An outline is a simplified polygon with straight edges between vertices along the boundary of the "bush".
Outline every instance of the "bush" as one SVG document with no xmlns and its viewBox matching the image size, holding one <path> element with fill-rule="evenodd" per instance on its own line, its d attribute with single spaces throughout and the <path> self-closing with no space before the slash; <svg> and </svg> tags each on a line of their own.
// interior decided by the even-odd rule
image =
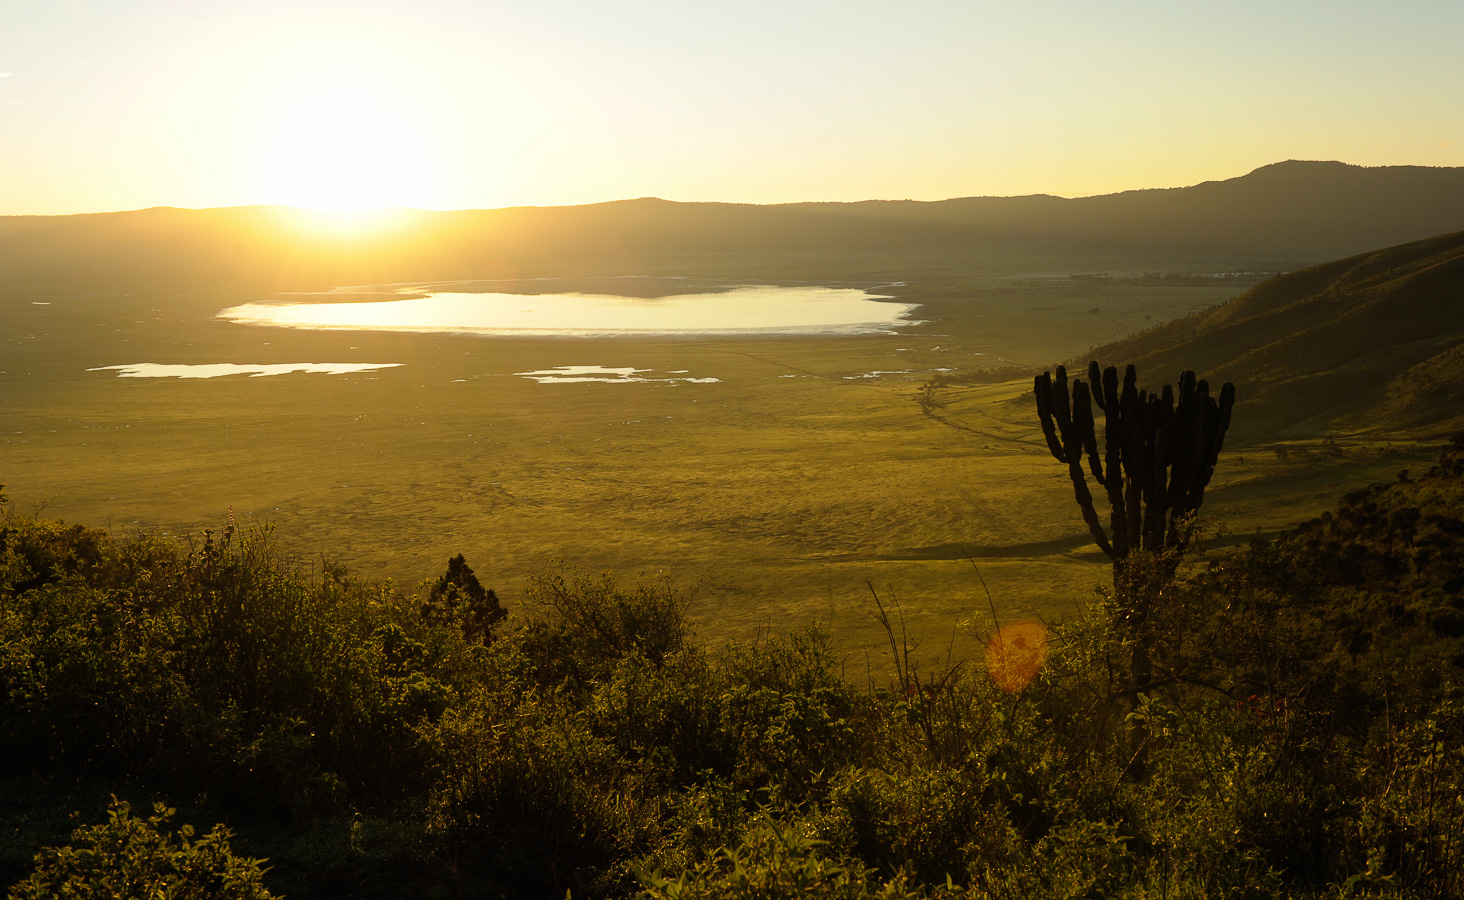
<svg viewBox="0 0 1464 900">
<path fill-rule="evenodd" d="M 939 884 L 948 877 L 964 883 L 973 873 L 1012 862 L 1021 838 L 1000 810 L 986 799 L 986 785 L 961 772 L 941 768 L 919 769 L 906 775 L 862 768 L 848 768 L 835 777 L 823 819 L 818 823 L 819 834 L 847 855 L 862 860 L 888 874 L 907 872 L 922 882 Z"/>
<path fill-rule="evenodd" d="M 541 575 L 534 580 L 526 598 L 530 606 L 549 612 L 553 622 L 573 641 L 573 651 L 589 661 L 604 663 L 636 652 L 657 666 L 688 646 L 690 635 L 680 598 L 665 580 L 641 581 L 630 588 L 624 588 L 609 574 L 596 578 L 562 570 Z"/>
<path fill-rule="evenodd" d="M 797 824 L 784 825 L 769 817 L 763 817 L 749 828 L 738 846 L 720 850 L 713 858 L 685 870 L 673 879 L 656 872 L 642 873 L 639 877 L 644 890 L 641 896 L 650 900 L 714 900 L 740 898 L 764 900 L 801 900 L 809 897 L 854 900 L 870 897 L 864 871 L 827 859 L 820 851 L 825 843 L 804 833 Z"/>
<path fill-rule="evenodd" d="M 855 727 L 856 690 L 837 674 L 827 635 L 815 627 L 800 635 L 769 639 L 746 648 L 731 647 L 721 659 L 727 684 L 722 698 L 723 730 L 737 749 L 733 783 L 745 790 L 770 790 L 777 799 L 801 801 L 826 775 L 859 758 L 860 749 Z"/>
<path fill-rule="evenodd" d="M 99 563 L 105 539 L 104 532 L 62 522 L 52 523 L 23 518 L 12 514 L 4 506 L 4 495 L 0 493 L 0 594 L 25 592 L 91 570 Z"/>
<path fill-rule="evenodd" d="M 318 580 L 306 576 L 275 552 L 267 529 L 238 533 L 231 525 L 217 535 L 206 531 L 200 545 L 184 546 L 147 536 L 103 545 L 85 567 L 22 590 L 0 590 L 0 760 L 25 772 L 147 775 L 175 789 L 210 791 L 216 799 L 257 811 L 289 812 L 336 798 L 344 784 L 358 792 L 357 802 L 415 787 L 424 761 L 416 727 L 441 715 L 478 665 L 458 628 L 423 622 L 383 590 L 368 588 L 329 566 Z"/>
<path fill-rule="evenodd" d="M 629 858 L 641 832 L 641 799 L 633 783 L 620 779 L 616 756 L 584 727 L 582 717 L 544 701 L 527 700 L 508 716 L 484 706 L 447 714 L 427 736 L 435 759 L 428 809 L 430 827 L 459 858 L 472 864 L 497 893 L 507 891 L 516 896 L 548 896 L 566 891 L 603 893 L 618 879 L 617 863 Z"/>
<path fill-rule="evenodd" d="M 76 829 L 71 846 L 43 849 L 35 858 L 35 868 L 30 877 L 10 887 L 9 900 L 48 900 L 52 898 L 74 898 L 78 900 L 167 897 L 171 900 L 269 900 L 273 895 L 263 886 L 261 860 L 236 857 L 229 847 L 230 832 L 221 825 L 196 840 L 191 826 L 183 825 L 175 834 L 166 828 L 175 811 L 156 803 L 153 815 L 145 819 L 133 816 L 127 803 L 113 800 L 105 824 Z"/>
<path fill-rule="evenodd" d="M 118 785 L 194 799 L 246 824 L 252 853 L 271 856 L 292 896 L 624 896 L 640 888 L 650 897 L 862 897 L 1457 896 L 1464 864 L 1464 635 L 1464 465 L 1447 465 L 1420 479 L 1351 494 L 1337 510 L 1274 540 L 1190 560 L 1136 627 L 1110 594 L 1100 595 L 1084 617 L 1050 627 L 1046 661 L 1028 684 L 998 686 L 976 659 L 933 666 L 898 654 L 891 688 L 848 683 L 820 630 L 711 650 L 694 643 L 678 594 L 660 579 L 631 584 L 559 571 L 535 582 L 527 615 L 504 621 L 462 556 L 412 599 L 357 582 L 336 568 L 307 576 L 271 548 L 269 532 L 225 528 L 186 545 L 148 536 L 112 542 L 85 528 L 0 519 L 0 790 L 5 798 L 6 880 L 18 878 L 38 845 L 61 844 L 70 825 L 45 810 L 93 806 Z M 247 859 L 231 870 L 225 838 L 166 832 L 166 810 L 145 821 L 116 806 L 107 826 L 77 832 L 73 847 L 44 851 L 26 890 L 79 894 L 116 867 L 133 880 L 177 878 L 213 865 L 250 885 Z M 1123 675 L 1132 643 L 1145 640 L 1153 670 L 1142 693 Z"/>
</svg>

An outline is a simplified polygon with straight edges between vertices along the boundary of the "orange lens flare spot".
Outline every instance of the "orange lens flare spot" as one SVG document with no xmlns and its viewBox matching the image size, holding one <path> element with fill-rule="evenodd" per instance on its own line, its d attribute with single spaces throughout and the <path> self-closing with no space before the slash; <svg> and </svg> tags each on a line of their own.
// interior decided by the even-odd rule
<svg viewBox="0 0 1464 900">
<path fill-rule="evenodd" d="M 1007 692 L 1014 692 L 1031 683 L 1036 677 L 1046 660 L 1048 651 L 1048 637 L 1046 628 L 1040 622 L 1021 622 L 999 628 L 997 633 L 986 645 L 985 659 L 988 672 L 995 683 Z"/>
</svg>

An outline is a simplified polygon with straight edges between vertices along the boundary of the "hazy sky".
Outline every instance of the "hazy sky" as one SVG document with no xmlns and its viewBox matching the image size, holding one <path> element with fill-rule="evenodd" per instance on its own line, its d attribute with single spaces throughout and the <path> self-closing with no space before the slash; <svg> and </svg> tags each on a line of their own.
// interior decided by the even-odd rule
<svg viewBox="0 0 1464 900">
<path fill-rule="evenodd" d="M 1363 165 L 1464 165 L 1464 2 L 1453 0 L 1204 2 L 1074 2 L 706 0 L 411 0 L 250 0 L 0 0 L 0 214 L 86 212 L 163 205 L 201 207 L 273 202 L 323 206 L 395 204 L 442 208 L 572 204 L 651 195 L 672 199 L 768 202 L 1051 193 L 1076 196 L 1228 178 L 1285 159 L 1335 159 Z"/>
</svg>

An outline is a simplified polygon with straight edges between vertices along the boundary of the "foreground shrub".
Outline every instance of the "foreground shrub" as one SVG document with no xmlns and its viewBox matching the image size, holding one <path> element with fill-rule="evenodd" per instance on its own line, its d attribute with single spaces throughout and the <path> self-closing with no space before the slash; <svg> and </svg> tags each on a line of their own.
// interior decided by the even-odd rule
<svg viewBox="0 0 1464 900">
<path fill-rule="evenodd" d="M 763 900 L 799 900 L 811 897 L 850 900 L 871 897 L 864 871 L 826 858 L 821 851 L 825 843 L 804 833 L 797 824 L 783 824 L 767 816 L 751 825 L 738 846 L 721 850 L 706 862 L 690 867 L 671 879 L 656 871 L 639 875 L 646 900 L 714 900 L 744 898 Z"/>
<path fill-rule="evenodd" d="M 369 587 L 328 566 L 317 578 L 306 575 L 273 548 L 267 528 L 240 532 L 231 525 L 189 546 L 148 536 L 101 544 L 93 560 L 22 590 L 34 578 L 0 583 L 0 762 L 16 772 L 143 776 L 170 790 L 208 791 L 213 799 L 247 810 L 287 815 L 352 794 L 355 803 L 391 801 L 418 787 L 424 760 L 416 727 L 441 715 L 479 665 L 458 624 L 425 621 L 386 589 Z M 12 545 L 56 544 L 35 558 L 63 557 L 75 534 L 7 519 Z M 31 571 L 11 553 L 9 573 Z"/>
<path fill-rule="evenodd" d="M 771 790 L 777 799 L 801 801 L 809 797 L 830 773 L 860 758 L 856 729 L 857 691 L 839 675 L 826 632 L 812 627 L 803 633 L 765 640 L 751 646 L 729 648 L 722 660 L 727 686 L 722 697 L 724 729 L 737 748 L 734 783 L 748 791 Z"/>
<path fill-rule="evenodd" d="M 998 678 L 978 659 L 991 634 L 941 663 L 915 658 L 890 634 L 895 671 L 885 684 L 851 685 L 819 629 L 717 649 L 693 641 L 679 595 L 660 579 L 633 583 L 561 572 L 543 576 L 508 620 L 460 556 L 412 599 L 357 582 L 336 568 L 306 575 L 271 549 L 268 532 L 226 529 L 188 544 L 147 537 L 112 542 L 82 530 L 6 517 L 0 527 L 0 791 L 39 798 L 26 784 L 82 785 L 91 809 L 119 785 L 197 801 L 239 823 L 250 854 L 273 859 L 272 879 L 293 897 L 623 897 L 639 889 L 652 897 L 1456 897 L 1464 868 L 1464 628 L 1464 523 L 1464 462 L 1417 481 L 1367 491 L 1308 529 L 1192 560 L 1170 580 L 1144 626 L 1151 672 L 1141 692 L 1125 674 L 1134 627 L 1117 628 L 1113 594 L 1102 594 L 1084 616 L 1044 630 L 1045 663 L 1020 680 Z M 29 809 L 0 811 L 8 843 L 0 883 L 20 878 L 37 847 L 65 844 L 67 801 L 32 799 Z M 98 851 L 80 840 L 36 871 L 38 890 L 89 882 Z M 187 834 L 167 853 L 207 855 L 214 844 Z M 113 830 L 162 832 L 160 821 L 129 822 L 123 812 Z M 133 840 L 127 860 L 163 846 L 165 836 Z"/>
<path fill-rule="evenodd" d="M 948 877 L 964 883 L 975 872 L 1011 863 L 1022 841 L 1001 810 L 987 799 L 986 785 L 961 772 L 942 768 L 920 769 L 904 775 L 864 768 L 850 768 L 836 776 L 824 817 L 818 823 L 818 833 L 846 855 L 861 859 L 889 875 L 904 871 L 926 883 L 941 883 Z"/>
<path fill-rule="evenodd" d="M 592 660 L 614 660 L 635 651 L 657 665 L 687 647 L 691 634 L 680 598 L 665 580 L 642 580 L 627 588 L 609 575 L 591 577 L 575 572 L 562 570 L 538 576 L 532 584 L 526 599 L 529 605 L 543 611 L 574 640 L 576 651 Z"/>
<path fill-rule="evenodd" d="M 114 800 L 104 824 L 76 829 L 71 846 L 44 849 L 35 857 L 35 868 L 29 878 L 10 887 L 9 900 L 46 900 L 64 898 L 79 900 L 113 900 L 120 898 L 167 898 L 171 900 L 268 900 L 273 896 L 262 884 L 261 860 L 236 857 L 229 847 L 230 832 L 221 826 L 194 840 L 192 827 L 183 824 L 174 834 L 167 826 L 175 811 L 157 803 L 153 815 L 145 819 L 133 816 L 127 803 Z"/>
</svg>

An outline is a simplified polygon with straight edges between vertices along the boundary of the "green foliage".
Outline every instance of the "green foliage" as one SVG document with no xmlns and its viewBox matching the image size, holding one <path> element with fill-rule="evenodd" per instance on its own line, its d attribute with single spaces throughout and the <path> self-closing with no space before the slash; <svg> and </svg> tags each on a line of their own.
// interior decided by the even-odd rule
<svg viewBox="0 0 1464 900">
<path fill-rule="evenodd" d="M 773 789 L 781 798 L 801 800 L 819 785 L 827 772 L 857 761 L 854 751 L 856 697 L 851 685 L 834 673 L 834 662 L 825 633 L 812 628 L 807 634 L 768 640 L 750 648 L 730 648 L 723 661 L 728 680 L 721 698 L 724 731 L 735 741 L 737 764 L 733 782 L 747 789 Z"/>
<path fill-rule="evenodd" d="M 991 867 L 1014 863 L 1023 841 L 1002 804 L 994 802 L 993 779 L 986 772 L 956 770 L 935 766 L 906 772 L 852 767 L 839 773 L 830 788 L 826 811 L 818 824 L 818 832 L 848 857 L 859 859 L 886 873 L 907 872 L 922 883 L 942 883 L 948 876 L 964 880 Z"/>
<path fill-rule="evenodd" d="M 39 851 L 30 877 L 10 887 L 9 900 L 46 900 L 64 898 L 79 900 L 104 900 L 163 897 L 178 900 L 269 900 L 273 895 L 262 884 L 261 860 L 237 857 L 229 846 L 230 831 L 220 825 L 198 839 L 188 824 L 173 833 L 167 826 L 175 811 L 156 803 L 153 815 L 145 819 L 132 816 L 129 804 L 113 800 L 106 823 L 76 829 L 71 845 Z"/>
<path fill-rule="evenodd" d="M 259 810 L 284 811 L 331 798 L 342 783 L 383 791 L 398 791 L 401 768 L 420 752 L 414 726 L 443 712 L 453 691 L 447 684 L 471 667 L 460 639 L 404 616 L 389 598 L 332 570 L 315 581 L 284 565 L 269 545 L 267 531 L 238 534 L 231 525 L 220 535 L 206 533 L 200 546 L 182 547 L 146 537 L 100 547 L 87 567 L 26 587 L 17 582 L 0 596 L 0 669 L 6 689 L 0 695 L 0 756 L 21 771 L 143 772 L 180 787 L 206 786 Z M 32 522 L 10 527 L 25 537 L 16 546 L 42 546 L 36 557 L 67 558 L 78 533 Z"/>
<path fill-rule="evenodd" d="M 690 635 L 680 600 L 664 581 L 644 581 L 626 590 L 609 574 L 597 578 L 562 570 L 537 577 L 528 592 L 527 603 L 550 612 L 554 623 L 572 643 L 573 652 L 591 662 L 613 660 L 635 652 L 658 665 L 684 648 Z"/>
<path fill-rule="evenodd" d="M 819 852 L 824 842 L 802 833 L 797 825 L 783 825 L 770 818 L 762 818 L 750 827 L 738 846 L 721 850 L 705 862 L 687 869 L 672 878 L 653 872 L 640 875 L 644 890 L 641 896 L 653 900 L 711 900 L 741 898 L 764 900 L 795 900 L 808 897 L 861 899 L 876 896 L 899 896 L 895 893 L 871 893 L 865 881 L 865 873 L 828 859 Z"/>
<path fill-rule="evenodd" d="M 0 494 L 0 592 L 18 593 L 61 581 L 65 577 L 89 570 L 99 562 L 104 533 L 78 525 L 44 522 L 14 516 L 4 509 L 3 494 Z"/>
<path fill-rule="evenodd" d="M 534 602 L 482 633 L 463 627 L 465 599 L 477 596 L 465 561 L 413 598 L 361 584 L 331 566 L 312 577 L 285 563 L 264 533 L 225 528 L 185 545 L 147 536 L 123 540 L 15 517 L 5 520 L 10 574 L 0 590 L 0 743 L 7 808 L 4 883 L 27 877 L 19 861 L 66 837 L 51 806 L 99 811 L 97 792 L 140 790 L 197 802 L 202 813 L 240 825 L 239 845 L 274 862 L 267 878 L 298 898 L 424 896 L 858 897 L 1457 896 L 1464 862 L 1464 651 L 1450 615 L 1464 609 L 1464 443 L 1425 476 L 1356 493 L 1330 514 L 1271 540 L 1222 551 L 1197 538 L 1183 567 L 1140 551 L 1127 564 L 1151 593 L 1100 591 L 1084 616 L 1049 625 L 1047 662 L 1030 683 L 997 685 L 977 659 L 936 664 L 898 652 L 886 684 L 851 685 L 819 629 L 711 650 L 692 639 L 680 596 L 665 583 L 550 573 L 535 586 Z M 142 836 L 127 846 L 224 860 L 212 838 L 163 837 L 162 819 L 140 821 L 114 809 L 113 830 Z M 80 836 L 33 877 L 69 879 L 92 851 Z M 1135 692 L 1123 669 L 1138 639 L 1150 654 L 1149 690 Z M 1142 734 L 1148 777 L 1131 779 L 1134 733 Z"/>
<path fill-rule="evenodd" d="M 591 735 L 581 716 L 563 716 L 548 702 L 521 705 L 517 715 L 500 718 L 492 708 L 477 707 L 445 716 L 428 737 L 433 757 L 432 790 L 427 800 L 429 826 L 470 861 L 484 867 L 498 889 L 525 896 L 603 888 L 615 878 L 614 863 L 628 855 L 637 838 L 642 799 L 632 778 L 624 778 L 611 749 Z"/>
</svg>

